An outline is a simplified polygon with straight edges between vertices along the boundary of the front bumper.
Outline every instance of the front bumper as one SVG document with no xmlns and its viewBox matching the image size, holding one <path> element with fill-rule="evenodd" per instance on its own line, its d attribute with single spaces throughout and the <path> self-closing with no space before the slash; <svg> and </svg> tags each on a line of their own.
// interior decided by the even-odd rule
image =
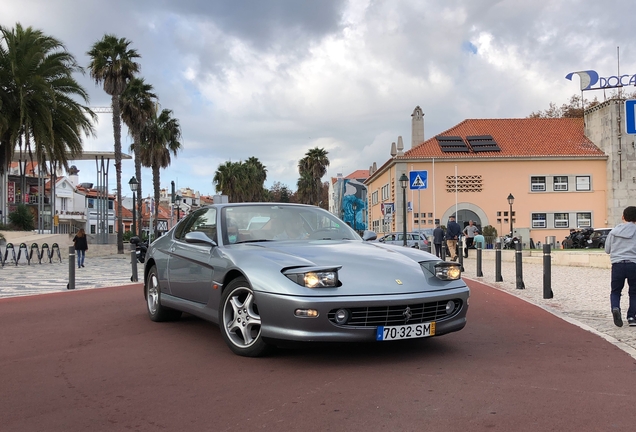
<svg viewBox="0 0 636 432">
<path fill-rule="evenodd" d="M 367 342 L 376 340 L 377 326 L 340 326 L 329 320 L 329 312 L 335 309 L 361 308 L 394 307 L 425 303 L 459 300 L 460 308 L 448 317 L 436 319 L 436 336 L 460 330 L 465 326 L 468 306 L 469 290 L 466 286 L 445 290 L 404 295 L 346 296 L 311 297 L 299 297 L 260 292 L 255 293 L 257 303 L 262 322 L 262 336 L 267 339 L 296 341 L 329 342 Z M 293 314 L 296 309 L 313 309 L 319 311 L 319 316 L 315 318 L 298 317 Z"/>
</svg>

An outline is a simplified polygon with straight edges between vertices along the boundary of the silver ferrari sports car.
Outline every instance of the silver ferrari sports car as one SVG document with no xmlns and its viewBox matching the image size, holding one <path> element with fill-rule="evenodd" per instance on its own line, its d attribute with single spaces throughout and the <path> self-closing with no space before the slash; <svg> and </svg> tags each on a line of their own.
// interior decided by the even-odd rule
<svg viewBox="0 0 636 432">
<path fill-rule="evenodd" d="M 435 256 L 421 250 L 367 241 L 377 238 L 370 230 L 361 237 L 344 222 L 325 210 L 313 206 L 281 203 L 216 204 L 196 210 L 151 244 L 147 253 L 144 272 L 144 290 L 149 318 L 154 321 L 175 320 L 185 312 L 219 324 L 224 340 L 234 353 L 244 356 L 260 356 L 282 341 L 365 342 L 432 337 L 462 329 L 466 324 L 469 290 L 461 278 L 460 266 L 456 263 L 441 261 Z"/>
</svg>

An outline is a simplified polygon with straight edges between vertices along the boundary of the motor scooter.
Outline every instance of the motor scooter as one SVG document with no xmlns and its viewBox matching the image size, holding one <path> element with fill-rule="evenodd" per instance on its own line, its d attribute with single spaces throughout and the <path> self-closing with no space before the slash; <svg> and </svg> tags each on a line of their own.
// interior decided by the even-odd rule
<svg viewBox="0 0 636 432">
<path fill-rule="evenodd" d="M 148 240 L 142 241 L 138 236 L 134 236 L 130 238 L 130 243 L 135 245 L 135 251 L 137 259 L 140 263 L 145 263 L 145 257 L 148 247 Z"/>
<path fill-rule="evenodd" d="M 516 245 L 519 241 L 519 239 L 515 236 L 510 235 L 512 234 L 507 234 L 503 237 L 502 242 L 502 248 L 505 249 L 515 249 Z"/>
</svg>

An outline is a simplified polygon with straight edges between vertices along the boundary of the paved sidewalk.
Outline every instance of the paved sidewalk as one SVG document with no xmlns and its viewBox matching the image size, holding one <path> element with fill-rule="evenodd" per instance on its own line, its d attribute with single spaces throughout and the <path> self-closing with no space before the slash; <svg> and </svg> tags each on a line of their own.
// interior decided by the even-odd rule
<svg viewBox="0 0 636 432">
<path fill-rule="evenodd" d="M 502 274 L 503 282 L 495 282 L 495 260 L 483 260 L 482 265 L 483 277 L 476 277 L 476 251 L 471 251 L 468 259 L 464 258 L 464 278 L 481 282 L 507 292 L 534 304 L 576 325 L 599 335 L 636 358 L 636 327 L 627 326 L 625 313 L 628 307 L 628 289 L 626 285 L 620 302 L 623 313 L 624 326 L 619 328 L 614 325 L 610 308 L 610 269 L 570 266 L 551 266 L 551 287 L 553 299 L 544 299 L 543 274 L 543 264 L 522 263 L 523 279 L 525 289 L 516 289 L 516 268 L 514 262 L 502 262 Z M 513 313 L 510 311 L 502 311 L 502 313 Z"/>
<path fill-rule="evenodd" d="M 5 263 L 4 267 L 0 267 L 0 298 L 12 297 L 66 291 L 69 280 L 68 251 L 62 258 L 61 264 L 57 258 L 51 264 L 47 261 L 41 264 L 33 260 L 29 266 L 23 258 L 16 267 L 14 262 Z M 96 257 L 86 256 L 84 268 L 78 268 L 75 264 L 75 289 L 77 290 L 115 286 L 131 284 L 132 270 L 130 252 L 120 255 L 114 255 L 103 257 Z M 138 273 L 140 280 L 143 279 L 143 264 L 138 264 Z"/>
</svg>

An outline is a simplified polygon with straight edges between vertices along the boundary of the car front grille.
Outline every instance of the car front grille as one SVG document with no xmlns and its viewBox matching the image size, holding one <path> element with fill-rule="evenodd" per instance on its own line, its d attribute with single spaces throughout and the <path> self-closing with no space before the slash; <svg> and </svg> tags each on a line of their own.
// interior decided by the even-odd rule
<svg viewBox="0 0 636 432">
<path fill-rule="evenodd" d="M 463 303 L 461 299 L 452 299 L 455 305 L 453 311 L 449 314 L 446 313 L 446 305 L 449 300 L 415 304 L 401 305 L 366 307 L 343 308 L 349 310 L 350 318 L 345 324 L 337 324 L 335 318 L 336 311 L 340 309 L 333 309 L 328 313 L 328 317 L 331 322 L 336 325 L 350 327 L 370 327 L 425 323 L 433 321 L 440 321 L 451 318 L 460 311 Z M 412 316 L 407 320 L 408 313 Z"/>
</svg>

